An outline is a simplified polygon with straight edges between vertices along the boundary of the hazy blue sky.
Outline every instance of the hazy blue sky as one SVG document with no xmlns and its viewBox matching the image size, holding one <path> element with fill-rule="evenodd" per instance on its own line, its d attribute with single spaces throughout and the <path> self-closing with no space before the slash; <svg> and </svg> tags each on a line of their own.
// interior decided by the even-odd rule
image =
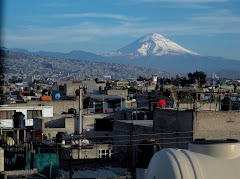
<svg viewBox="0 0 240 179">
<path fill-rule="evenodd" d="M 68 52 L 72 50 L 79 50 L 88 51 L 99 54 L 102 54 L 116 50 L 149 33 L 158 33 L 169 39 L 190 50 L 201 54 L 213 56 L 219 56 L 236 59 L 240 59 L 240 0 L 64 0 L 37 0 L 5 0 L 4 7 L 3 36 L 4 41 L 3 46 L 11 48 L 23 48 L 32 51 L 46 50 L 53 51 Z"/>
</svg>

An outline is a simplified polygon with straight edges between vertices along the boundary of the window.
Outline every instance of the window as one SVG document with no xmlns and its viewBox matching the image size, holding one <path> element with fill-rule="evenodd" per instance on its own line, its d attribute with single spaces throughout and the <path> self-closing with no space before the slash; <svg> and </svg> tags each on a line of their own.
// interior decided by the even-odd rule
<svg viewBox="0 0 240 179">
<path fill-rule="evenodd" d="M 121 107 L 121 103 L 119 102 L 108 102 L 108 108 L 112 108 Z"/>
<path fill-rule="evenodd" d="M 109 102 L 108 104 L 108 108 L 113 108 L 113 104 Z"/>
<path fill-rule="evenodd" d="M 101 102 L 95 102 L 95 113 L 103 113 L 103 103 Z"/>
<path fill-rule="evenodd" d="M 111 158 L 111 157 L 113 154 L 113 150 L 109 149 L 99 149 L 99 158 Z"/>
<path fill-rule="evenodd" d="M 112 124 L 112 120 L 114 119 L 95 119 L 95 131 L 112 131 L 113 129 Z"/>
<path fill-rule="evenodd" d="M 63 85 L 59 85 L 59 90 L 64 91 L 64 86 Z"/>
<path fill-rule="evenodd" d="M 115 107 L 121 107 L 121 103 L 115 103 Z"/>
<path fill-rule="evenodd" d="M 0 111 L 0 119 L 13 119 L 13 116 L 15 112 L 15 110 L 9 110 L 7 111 Z"/>
<path fill-rule="evenodd" d="M 38 117 L 42 117 L 42 110 L 28 110 L 27 113 L 27 119 L 32 119 Z"/>
</svg>

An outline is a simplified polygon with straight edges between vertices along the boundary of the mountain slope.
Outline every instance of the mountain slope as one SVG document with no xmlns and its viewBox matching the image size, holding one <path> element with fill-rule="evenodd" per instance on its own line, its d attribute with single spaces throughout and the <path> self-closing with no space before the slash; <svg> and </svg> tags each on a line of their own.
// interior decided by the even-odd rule
<svg viewBox="0 0 240 179">
<path fill-rule="evenodd" d="M 240 67 L 240 61 L 226 59 L 219 57 L 204 56 L 186 49 L 171 41 L 158 34 L 154 33 L 141 38 L 130 44 L 118 50 L 108 54 L 105 57 L 107 62 L 120 63 L 153 68 L 169 71 L 184 73 L 193 72 L 197 70 L 203 71 L 207 73 L 217 72 L 227 68 L 234 70 L 238 70 Z"/>
<path fill-rule="evenodd" d="M 177 73 L 185 73 L 197 71 L 203 71 L 206 73 L 218 72 L 225 69 L 234 70 L 240 70 L 240 61 L 236 60 L 231 60 L 219 57 L 215 57 L 200 55 L 196 53 L 186 49 L 171 41 L 158 34 L 154 33 L 141 38 L 130 44 L 120 49 L 108 54 L 104 56 L 97 55 L 89 52 L 77 51 L 73 51 L 69 53 L 51 52 L 25 52 L 23 49 L 21 53 L 37 55 L 79 60 L 93 61 L 123 64 L 126 64 L 135 66 L 152 68 L 160 70 L 176 72 Z M 9 49 L 10 51 L 13 49 Z"/>
<path fill-rule="evenodd" d="M 38 78 L 48 78 L 54 81 L 58 80 L 75 79 L 83 79 L 87 77 L 96 78 L 101 78 L 105 75 L 111 75 L 113 79 L 125 80 L 129 78 L 136 78 L 140 76 L 146 77 L 150 77 L 155 74 L 161 77 L 173 77 L 178 74 L 149 68 L 139 67 L 121 64 L 106 63 L 100 62 L 93 62 L 77 60 L 72 60 L 60 58 L 39 56 L 5 51 L 5 55 L 6 61 L 5 68 L 6 74 L 10 76 L 25 76 L 29 81 L 34 74 Z"/>
<path fill-rule="evenodd" d="M 184 73 L 193 72 L 197 70 L 199 71 L 203 71 L 207 73 L 217 72 L 227 68 L 230 69 L 234 70 L 238 70 L 240 67 L 240 61 L 234 60 L 227 60 L 223 58 L 218 57 L 198 56 L 184 55 L 186 56 L 165 56 L 167 55 L 159 57 L 158 56 L 154 56 L 148 57 L 150 56 L 131 58 L 127 58 L 122 56 L 118 56 L 109 58 L 109 62 L 116 63 L 120 63 L 139 66 L 143 66 L 151 68 L 161 69 L 161 70 L 177 72 Z"/>
<path fill-rule="evenodd" d="M 87 52 L 79 50 L 74 50 L 68 53 L 56 52 L 45 51 L 31 52 L 27 50 L 23 49 L 15 48 L 9 48 L 8 50 L 12 52 L 27 54 L 43 56 L 54 57 L 59 58 L 63 58 L 77 60 L 97 61 L 104 61 L 104 57 L 95 54 L 90 52 Z"/>
<path fill-rule="evenodd" d="M 168 39 L 164 38 L 161 34 L 154 33 L 143 37 L 128 45 L 114 52 L 107 54 L 107 56 L 118 56 L 122 55 L 139 56 L 153 56 L 172 55 L 200 55 L 198 54 L 190 51 L 173 42 Z"/>
</svg>

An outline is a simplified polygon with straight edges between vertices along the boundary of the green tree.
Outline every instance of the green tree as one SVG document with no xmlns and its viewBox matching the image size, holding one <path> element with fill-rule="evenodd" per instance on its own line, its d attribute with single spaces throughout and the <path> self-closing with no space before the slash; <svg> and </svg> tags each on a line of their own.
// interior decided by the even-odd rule
<svg viewBox="0 0 240 179">
<path fill-rule="evenodd" d="M 128 93 L 131 94 L 135 94 L 141 92 L 134 87 L 130 87 L 129 89 L 128 87 Z"/>
<path fill-rule="evenodd" d="M 197 72 L 192 73 L 194 74 L 190 73 L 188 74 L 189 82 L 192 84 L 196 83 L 196 80 L 201 83 L 199 84 L 202 85 L 206 83 L 206 74 L 204 72 L 200 71 L 195 71 Z"/>
</svg>

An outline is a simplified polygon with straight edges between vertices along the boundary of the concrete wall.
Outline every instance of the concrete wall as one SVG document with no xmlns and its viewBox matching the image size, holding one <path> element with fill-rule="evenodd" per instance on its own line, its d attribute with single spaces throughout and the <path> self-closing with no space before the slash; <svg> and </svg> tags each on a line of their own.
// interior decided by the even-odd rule
<svg viewBox="0 0 240 179">
<path fill-rule="evenodd" d="M 68 112 L 68 109 L 73 108 L 75 108 L 78 113 L 79 101 L 77 100 L 57 100 L 53 101 L 30 101 L 27 103 L 20 103 L 16 105 L 19 106 L 35 106 L 33 107 L 41 105 L 48 106 L 52 106 L 53 108 L 53 112 L 54 116 L 56 114 L 61 114 L 63 112 Z"/>
<path fill-rule="evenodd" d="M 154 109 L 153 117 L 154 131 L 157 132 L 175 132 L 192 131 L 193 129 L 193 112 L 191 111 L 182 111 L 170 110 L 166 110 L 156 109 L 155 111 Z"/>
<path fill-rule="evenodd" d="M 73 149 L 72 151 L 72 155 L 73 159 L 79 159 L 77 158 L 88 159 L 92 159 L 99 158 L 99 152 L 100 148 L 102 150 L 112 150 L 112 145 L 110 144 L 96 144 L 98 145 L 93 145 L 93 148 L 91 149 L 84 149 L 84 148 L 81 150 Z M 79 151 L 80 157 L 78 154 Z"/>
<path fill-rule="evenodd" d="M 138 87 L 138 90 L 141 90 L 143 92 L 151 92 L 151 91 L 156 89 L 156 86 L 141 86 L 143 87 Z"/>
<path fill-rule="evenodd" d="M 95 119 L 103 119 L 105 118 L 114 119 L 114 114 L 90 114 L 88 115 L 84 115 L 83 118 L 83 128 L 84 130 L 88 129 L 90 130 L 86 132 L 83 134 L 87 137 L 96 136 L 104 136 L 111 135 L 112 133 L 112 131 L 96 131 L 94 130 L 95 126 Z"/>
<path fill-rule="evenodd" d="M 125 99 L 123 100 L 122 98 L 122 101 L 120 105 L 121 107 L 116 108 L 117 112 L 119 110 L 124 110 L 125 108 L 125 102 L 127 99 L 128 94 L 128 90 L 127 89 L 125 90 L 118 90 L 110 89 L 112 90 L 107 90 L 107 94 L 110 95 L 114 95 L 123 96 L 121 97 Z"/>
<path fill-rule="evenodd" d="M 193 127 L 194 131 L 193 138 L 196 139 L 203 138 L 211 140 L 214 139 L 236 139 L 240 140 L 240 131 L 239 133 L 240 125 L 240 112 L 226 111 L 219 111 L 217 112 L 214 111 L 210 112 L 200 112 L 194 113 L 194 123 Z"/>
<path fill-rule="evenodd" d="M 100 85 L 102 90 L 105 88 L 106 84 L 106 83 L 96 83 L 96 84 L 99 90 Z"/>
<path fill-rule="evenodd" d="M 126 90 L 118 90 L 110 89 L 112 90 L 107 90 L 107 94 L 110 95 L 117 95 L 121 96 L 126 100 L 127 100 L 128 92 L 127 88 Z"/>
<path fill-rule="evenodd" d="M 4 149 L 2 148 L 0 148 L 0 172 L 3 172 L 4 170 Z"/>
<path fill-rule="evenodd" d="M 218 111 L 219 109 L 219 102 L 214 103 L 210 103 L 206 102 L 204 103 L 200 103 L 200 107 L 197 109 L 200 110 L 214 111 Z M 180 104 L 179 108 L 182 109 L 187 109 L 192 110 L 193 108 L 193 103 L 180 103 Z"/>
<path fill-rule="evenodd" d="M 153 124 L 154 132 L 157 133 L 161 133 L 157 136 L 159 136 L 159 143 L 162 143 L 162 148 L 168 147 L 177 148 L 187 148 L 187 142 L 193 140 L 193 133 L 192 135 L 193 127 L 193 112 L 191 111 L 185 111 L 167 110 L 155 109 L 153 115 Z"/>
<path fill-rule="evenodd" d="M 79 85 L 82 85 L 82 83 L 68 83 L 64 85 L 66 94 L 66 96 L 76 96 L 75 92 L 78 88 L 79 90 Z"/>
<path fill-rule="evenodd" d="M 155 132 L 153 131 L 152 122 L 154 121 L 148 120 L 135 121 L 129 120 L 120 120 L 118 121 L 114 121 L 113 130 L 114 131 L 113 135 L 115 136 L 113 139 L 113 148 L 115 157 L 119 157 L 118 154 L 118 153 L 122 152 L 124 153 L 128 153 L 129 145 L 130 134 L 130 130 L 132 122 L 133 122 L 134 126 L 132 130 L 132 134 L 135 135 L 132 137 L 134 148 L 136 148 L 137 144 L 141 143 L 144 139 L 149 139 L 154 138 L 154 135 L 151 135 Z"/>
<path fill-rule="evenodd" d="M 53 118 L 47 118 L 43 119 L 42 130 L 43 134 L 45 134 L 46 135 L 48 139 L 52 139 L 52 138 L 57 136 L 55 135 L 59 132 L 64 132 L 68 135 L 70 135 L 74 134 L 75 130 L 75 121 L 74 117 L 65 117 L 63 118 L 58 119 L 54 120 Z M 51 127 L 46 127 L 46 123 L 48 122 L 52 122 L 59 123 Z M 62 122 L 64 121 L 64 126 L 62 126 Z M 58 127 L 59 126 L 61 127 Z"/>
<path fill-rule="evenodd" d="M 149 105 L 148 94 L 144 93 L 146 94 L 138 94 L 136 95 L 137 105 L 138 108 L 145 108 L 149 109 Z"/>
<path fill-rule="evenodd" d="M 51 106 L 35 106 L 37 105 L 31 106 L 25 106 L 19 105 L 14 104 L 14 106 L 12 105 L 1 107 L 0 111 L 11 111 L 13 110 L 17 112 L 22 112 L 25 116 L 25 125 L 28 126 L 33 126 L 33 119 L 28 119 L 29 117 L 27 115 L 27 111 L 32 110 L 41 110 L 42 112 L 42 117 L 53 117 L 53 107 Z M 13 127 L 13 119 L 10 119 L 6 120 L 2 119 L 1 118 L 0 123 L 2 123 L 4 127 Z"/>
<path fill-rule="evenodd" d="M 84 148 L 82 149 L 75 147 L 75 149 L 72 149 L 72 158 L 75 159 L 94 159 L 99 158 L 99 150 L 112 150 L 112 145 L 110 144 L 98 144 L 94 145 L 90 148 Z M 70 149 L 68 148 L 71 146 L 66 146 L 64 147 L 63 147 L 62 151 L 59 155 L 59 158 L 62 159 L 69 159 L 69 153 Z"/>
<path fill-rule="evenodd" d="M 234 90 L 234 85 L 221 85 L 221 89 L 232 90 Z"/>
<path fill-rule="evenodd" d="M 19 178 L 24 178 L 23 177 L 24 175 L 25 179 L 28 175 L 38 174 L 38 172 L 36 168 L 35 169 L 29 170 L 19 170 L 5 171 L 3 172 L 4 176 L 4 178 L 18 178 L 17 176 L 19 176 Z"/>
<path fill-rule="evenodd" d="M 130 130 L 130 126 L 132 122 L 134 123 L 133 132 L 133 138 L 134 142 L 133 143 L 137 145 L 145 139 L 154 139 L 160 144 L 162 148 L 170 147 L 177 148 L 187 148 L 187 142 L 192 141 L 193 121 L 193 115 L 192 111 L 183 111 L 167 110 L 155 109 L 153 116 L 153 120 L 143 120 L 131 121 L 133 120 L 115 121 L 114 124 L 114 135 L 117 137 L 114 137 L 114 152 L 117 152 L 127 150 L 127 147 L 123 147 L 129 144 L 129 140 Z M 127 111 L 127 120 L 130 116 L 130 113 Z"/>
<path fill-rule="evenodd" d="M 114 115 L 114 119 L 117 120 L 126 120 L 126 111 L 122 111 L 120 112 L 115 112 Z"/>
</svg>

